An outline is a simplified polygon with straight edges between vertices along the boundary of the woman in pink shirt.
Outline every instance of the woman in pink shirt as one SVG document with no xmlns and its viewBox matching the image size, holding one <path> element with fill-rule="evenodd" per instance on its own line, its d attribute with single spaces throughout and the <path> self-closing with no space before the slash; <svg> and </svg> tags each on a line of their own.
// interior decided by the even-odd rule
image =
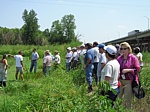
<svg viewBox="0 0 150 112">
<path fill-rule="evenodd" d="M 131 83 L 132 85 L 133 76 L 135 77 L 137 82 L 138 82 L 138 73 L 140 70 L 140 65 L 138 60 L 137 57 L 132 54 L 132 50 L 130 45 L 126 42 L 124 42 L 120 44 L 120 50 L 121 54 L 117 59 L 120 65 L 120 79 L 121 85 L 120 90 L 119 97 L 122 97 L 124 94 L 124 103 L 126 108 L 131 109 L 132 93 L 132 87 Z"/>
</svg>

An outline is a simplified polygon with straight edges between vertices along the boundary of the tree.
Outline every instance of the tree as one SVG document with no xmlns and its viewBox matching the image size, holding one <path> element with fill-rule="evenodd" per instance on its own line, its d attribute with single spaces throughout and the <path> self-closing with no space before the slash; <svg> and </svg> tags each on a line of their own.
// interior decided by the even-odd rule
<svg viewBox="0 0 150 112">
<path fill-rule="evenodd" d="M 28 11 L 25 9 L 23 13 L 22 20 L 23 18 L 24 24 L 22 28 L 23 38 L 24 44 L 35 44 L 36 46 L 36 40 L 35 42 L 37 35 L 38 37 L 37 32 L 39 28 L 38 22 L 38 18 L 36 17 L 37 15 L 34 10 L 30 10 L 29 14 Z"/>
<path fill-rule="evenodd" d="M 53 22 L 51 27 L 50 36 L 50 40 L 48 40 L 52 43 L 61 43 L 59 44 L 65 43 L 65 39 L 63 37 L 63 30 L 60 22 L 58 21 L 60 20 L 57 20 Z"/>
<path fill-rule="evenodd" d="M 73 15 L 69 14 L 71 15 L 66 15 L 62 18 L 61 23 L 64 33 L 63 35 L 67 36 L 66 37 L 67 42 L 72 42 L 70 41 L 75 40 L 75 35 L 74 31 L 76 28 L 75 22 L 74 15 Z"/>
</svg>

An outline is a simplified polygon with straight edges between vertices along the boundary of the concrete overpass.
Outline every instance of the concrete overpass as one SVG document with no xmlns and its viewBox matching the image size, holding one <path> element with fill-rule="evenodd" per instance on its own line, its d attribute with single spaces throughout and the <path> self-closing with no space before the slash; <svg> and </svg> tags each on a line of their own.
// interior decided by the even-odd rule
<svg viewBox="0 0 150 112">
<path fill-rule="evenodd" d="M 106 42 L 105 41 L 106 46 L 108 44 L 113 44 L 113 45 L 122 43 L 123 42 L 128 42 L 131 46 L 133 48 L 138 46 L 139 48 L 140 46 L 141 52 L 145 51 L 144 52 L 148 51 L 146 52 L 150 52 L 150 30 L 145 30 L 147 31 L 143 31 L 135 34 L 120 38 Z"/>
</svg>

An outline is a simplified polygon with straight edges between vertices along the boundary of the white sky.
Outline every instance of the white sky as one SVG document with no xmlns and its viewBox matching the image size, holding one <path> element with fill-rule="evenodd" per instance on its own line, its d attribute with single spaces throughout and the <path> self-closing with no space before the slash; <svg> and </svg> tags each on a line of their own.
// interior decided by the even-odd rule
<svg viewBox="0 0 150 112">
<path fill-rule="evenodd" d="M 37 18 L 39 19 L 38 23 L 40 26 L 40 30 L 44 31 L 46 28 L 50 29 L 53 21 L 57 20 L 61 20 L 64 15 L 68 15 L 70 14 L 74 15 L 76 20 L 75 23 L 77 27 L 75 31 L 76 35 L 78 33 L 82 35 L 79 39 L 83 42 L 90 42 L 97 41 L 100 43 L 126 36 L 127 36 L 130 31 L 134 30 L 138 30 L 142 31 L 148 29 L 148 21 L 150 17 L 150 1 L 148 0 L 0 0 L 0 25 L 1 27 L 14 28 L 21 28 L 24 23 L 22 16 L 24 9 L 27 9 L 29 12 L 32 8 L 37 14 Z"/>
</svg>

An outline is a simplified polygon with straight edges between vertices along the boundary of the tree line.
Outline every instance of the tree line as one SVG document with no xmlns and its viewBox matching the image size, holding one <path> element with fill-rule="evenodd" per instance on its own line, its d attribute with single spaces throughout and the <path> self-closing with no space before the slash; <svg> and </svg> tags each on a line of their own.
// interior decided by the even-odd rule
<svg viewBox="0 0 150 112">
<path fill-rule="evenodd" d="M 32 9 L 33 10 L 28 11 L 25 9 L 22 15 L 22 18 L 24 22 L 24 25 L 19 29 L 20 28 L 15 28 L 11 29 L 4 27 L 0 27 L 0 43 L 1 45 L 5 44 L 14 45 L 18 44 L 31 45 L 40 45 L 53 44 L 57 43 L 60 44 L 69 43 L 73 41 L 79 41 L 79 36 L 81 35 L 75 35 L 75 31 L 74 31 L 76 28 L 74 15 L 71 15 L 73 14 L 63 16 L 61 20 L 55 20 L 52 24 L 51 28 L 49 30 L 48 28 L 43 31 L 39 30 L 40 26 L 38 23 L 37 13 Z"/>
</svg>

